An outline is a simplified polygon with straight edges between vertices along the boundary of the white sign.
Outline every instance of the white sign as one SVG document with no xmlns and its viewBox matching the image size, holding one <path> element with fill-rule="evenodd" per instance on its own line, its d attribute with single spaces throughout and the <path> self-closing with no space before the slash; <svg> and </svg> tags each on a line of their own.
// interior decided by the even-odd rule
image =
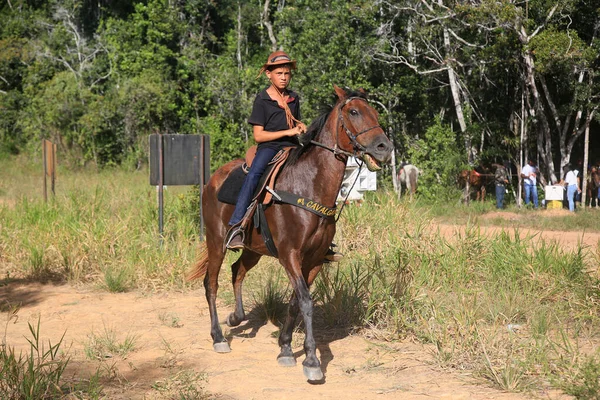
<svg viewBox="0 0 600 400">
<path fill-rule="evenodd" d="M 342 201 L 346 200 L 346 195 L 348 201 L 362 200 L 365 191 L 375 191 L 377 188 L 377 172 L 369 171 L 363 162 L 363 166 L 361 169 L 355 157 L 349 157 L 347 163 L 343 181 L 338 196 L 337 201 Z"/>
</svg>

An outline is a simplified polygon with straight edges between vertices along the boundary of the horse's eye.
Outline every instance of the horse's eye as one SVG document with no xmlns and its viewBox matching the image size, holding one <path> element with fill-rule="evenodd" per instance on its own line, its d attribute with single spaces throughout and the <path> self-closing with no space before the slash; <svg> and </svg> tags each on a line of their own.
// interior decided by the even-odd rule
<svg viewBox="0 0 600 400">
<path fill-rule="evenodd" d="M 349 113 L 350 113 L 350 115 L 354 116 L 358 115 L 358 111 L 354 109 L 351 109 Z"/>
</svg>

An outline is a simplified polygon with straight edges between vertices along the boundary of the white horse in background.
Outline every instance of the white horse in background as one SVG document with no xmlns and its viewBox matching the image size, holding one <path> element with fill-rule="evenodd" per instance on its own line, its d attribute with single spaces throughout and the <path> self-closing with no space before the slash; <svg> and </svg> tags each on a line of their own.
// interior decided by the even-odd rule
<svg viewBox="0 0 600 400">
<path fill-rule="evenodd" d="M 411 164 L 402 164 L 398 173 L 398 186 L 399 184 L 398 198 L 401 198 L 402 188 L 404 186 L 409 194 L 411 199 L 412 200 L 417 188 L 418 177 L 419 173 L 419 169 L 415 166 Z"/>
</svg>

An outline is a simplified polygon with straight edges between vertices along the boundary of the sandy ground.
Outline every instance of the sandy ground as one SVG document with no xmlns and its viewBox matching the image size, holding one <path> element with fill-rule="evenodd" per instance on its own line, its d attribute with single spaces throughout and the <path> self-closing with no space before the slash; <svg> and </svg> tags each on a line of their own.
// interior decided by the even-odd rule
<svg viewBox="0 0 600 400">
<path fill-rule="evenodd" d="M 65 377 L 73 380 L 87 379 L 100 368 L 105 399 L 149 399 L 170 398 L 165 391 L 161 392 L 156 388 L 181 385 L 181 371 L 193 371 L 206 374 L 205 390 L 212 398 L 229 399 L 410 399 L 530 399 L 534 395 L 507 393 L 487 387 L 468 373 L 443 370 L 435 364 L 430 348 L 414 342 L 385 343 L 345 332 L 325 331 L 317 326 L 316 337 L 326 382 L 316 385 L 309 384 L 303 376 L 301 363 L 304 358 L 301 342 L 293 343 L 299 365 L 286 368 L 277 365 L 278 346 L 274 334 L 278 328 L 270 324 L 262 324 L 249 313 L 250 319 L 235 329 L 223 328 L 230 339 L 232 353 L 218 354 L 213 351 L 209 330 L 209 317 L 202 289 L 184 293 L 173 292 L 157 294 L 131 293 L 111 294 L 86 288 L 19 281 L 0 282 L 0 301 L 7 345 L 28 350 L 26 337 L 30 337 L 28 323 L 35 325 L 41 319 L 41 338 L 54 344 L 64 335 L 63 347 L 71 358 Z M 117 342 L 122 343 L 128 338 L 134 338 L 135 349 L 124 357 L 108 353 L 102 355 L 102 360 L 91 360 L 85 356 L 85 348 L 90 346 L 92 338 L 107 336 L 107 332 L 114 335 Z M 540 237 L 555 239 L 567 247 L 576 246 L 580 240 L 591 246 L 597 246 L 600 234 L 582 234 L 559 232 L 541 232 Z M 6 303 L 22 305 L 16 318 L 7 323 Z M 557 393 L 537 392 L 535 398 L 566 399 L 570 397 Z M 454 226 L 439 225 L 440 232 L 451 237 L 461 228 Z M 220 316 L 223 320 L 231 309 L 220 304 Z M 482 228 L 482 232 L 494 232 L 494 228 Z"/>
<path fill-rule="evenodd" d="M 542 231 L 533 229 L 519 228 L 518 231 L 520 237 L 532 237 L 534 241 L 538 241 L 543 240 L 547 242 L 553 242 L 557 243 L 564 249 L 572 250 L 576 248 L 580 245 L 586 250 L 592 252 L 597 251 L 600 245 L 600 233 L 596 232 L 559 231 L 547 230 Z M 440 234 L 447 237 L 457 237 L 459 233 L 466 231 L 464 226 L 445 224 L 434 225 L 434 229 L 439 229 Z M 520 218 L 518 214 L 510 212 L 498 211 L 484 214 L 480 218 L 484 220 L 494 220 L 503 219 L 509 221 L 516 221 Z M 479 226 L 481 235 L 495 235 L 499 233 L 503 230 L 512 236 L 514 236 L 515 229 L 492 226 Z M 547 215 L 561 216 L 570 215 L 569 211 L 565 210 L 544 210 L 543 212 Z"/>
</svg>

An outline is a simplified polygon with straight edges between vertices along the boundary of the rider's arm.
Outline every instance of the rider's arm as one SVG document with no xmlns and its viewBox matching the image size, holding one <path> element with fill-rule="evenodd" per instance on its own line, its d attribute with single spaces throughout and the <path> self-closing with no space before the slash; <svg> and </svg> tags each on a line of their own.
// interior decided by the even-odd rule
<svg viewBox="0 0 600 400">
<path fill-rule="evenodd" d="M 278 139 L 287 136 L 293 136 L 298 135 L 304 132 L 305 128 L 304 124 L 299 124 L 295 128 L 285 130 L 272 132 L 273 131 L 266 131 L 263 126 L 259 125 L 253 125 L 253 132 L 254 138 L 257 143 L 261 143 L 270 141 Z"/>
</svg>

